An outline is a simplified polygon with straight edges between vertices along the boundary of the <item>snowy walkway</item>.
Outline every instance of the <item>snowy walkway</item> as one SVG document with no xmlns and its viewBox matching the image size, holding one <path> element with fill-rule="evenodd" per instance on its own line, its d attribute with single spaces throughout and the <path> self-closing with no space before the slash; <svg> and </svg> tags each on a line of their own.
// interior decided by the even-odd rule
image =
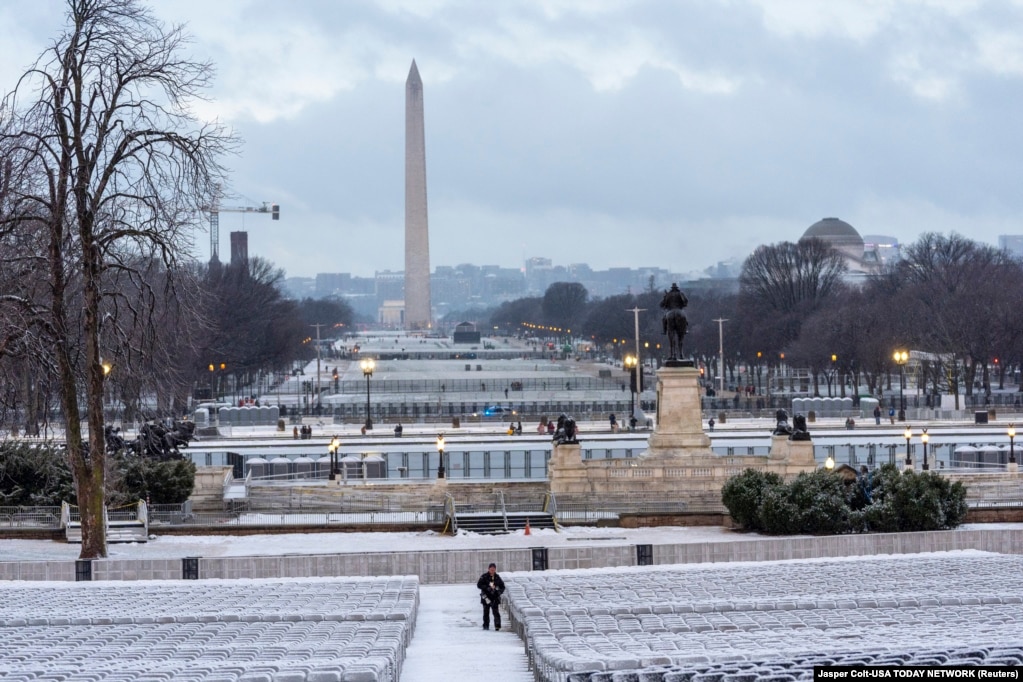
<svg viewBox="0 0 1023 682">
<path fill-rule="evenodd" d="M 482 630 L 482 610 L 479 604 L 479 593 L 472 584 L 462 585 L 420 586 L 420 603 L 414 637 L 408 649 L 401 677 L 402 682 L 441 682 L 483 680 L 499 680 L 503 682 L 533 682 L 533 677 L 529 670 L 523 643 L 511 630 L 503 629 L 499 632 Z"/>
</svg>

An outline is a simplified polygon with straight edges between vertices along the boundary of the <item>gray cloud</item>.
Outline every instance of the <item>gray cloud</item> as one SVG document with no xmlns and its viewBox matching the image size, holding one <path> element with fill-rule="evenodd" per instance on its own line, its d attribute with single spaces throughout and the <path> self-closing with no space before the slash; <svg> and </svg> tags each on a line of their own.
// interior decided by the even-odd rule
<svg viewBox="0 0 1023 682">
<path fill-rule="evenodd" d="M 1015 122 L 1023 70 L 1023 10 L 1019 2 L 724 0 L 717 2 L 480 2 L 462 1 L 301 2 L 180 0 L 155 6 L 169 21 L 189 21 L 196 54 L 217 61 L 219 76 L 213 105 L 200 111 L 230 121 L 247 141 L 242 155 L 230 161 L 238 202 L 278 200 L 284 209 L 280 224 L 259 216 L 222 215 L 221 230 L 249 229 L 251 253 L 265 255 L 292 274 L 402 268 L 404 80 L 413 57 L 424 79 L 432 260 L 435 265 L 469 262 L 519 266 L 525 256 L 546 255 L 560 263 L 587 262 L 596 267 L 655 265 L 686 272 L 728 257 L 744 257 L 757 243 L 796 239 L 806 227 L 827 214 L 845 218 L 863 233 L 887 233 L 909 242 L 925 230 L 953 230 L 986 242 L 1019 229 L 1020 127 Z M 53 15 L 21 3 L 0 8 L 0 85 L 9 90 L 28 47 L 39 50 L 58 28 Z"/>
</svg>

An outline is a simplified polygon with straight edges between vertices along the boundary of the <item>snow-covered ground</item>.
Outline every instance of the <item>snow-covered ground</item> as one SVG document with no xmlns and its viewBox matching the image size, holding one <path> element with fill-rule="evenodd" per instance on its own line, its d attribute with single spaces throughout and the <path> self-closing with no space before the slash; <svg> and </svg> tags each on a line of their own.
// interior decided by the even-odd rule
<svg viewBox="0 0 1023 682">
<path fill-rule="evenodd" d="M 567 527 L 558 532 L 548 529 L 534 529 L 528 537 L 521 531 L 504 535 L 484 535 L 464 532 L 452 537 L 431 531 L 418 532 L 296 533 L 234 536 L 218 535 L 191 536 L 161 535 L 146 543 L 132 544 L 110 544 L 109 557 L 149 559 L 194 556 L 211 557 L 265 555 L 355 553 L 399 551 L 437 551 L 451 549 L 494 549 L 617 544 L 660 544 L 702 542 L 724 542 L 750 539 L 757 536 L 732 531 L 719 527 L 669 527 L 625 530 L 614 528 Z M 81 546 L 61 542 L 34 540 L 0 540 L 0 561 L 77 559 Z"/>
<path fill-rule="evenodd" d="M 758 538 L 757 534 L 739 532 L 720 527 L 667 527 L 632 529 L 581 527 L 569 526 L 557 532 L 549 529 L 533 529 L 528 537 L 521 531 L 500 535 L 485 535 L 461 532 L 456 536 L 443 535 L 432 531 L 417 532 L 293 533 L 233 536 L 227 535 L 200 535 L 194 536 L 160 535 L 146 543 L 109 545 L 109 558 L 163 559 L 195 556 L 208 557 L 305 554 L 326 554 L 407 551 L 432 551 L 474 549 L 512 549 L 542 547 L 560 547 L 611 544 L 672 544 L 745 541 Z M 57 541 L 0 539 L 0 561 L 51 560 L 72 560 L 78 558 L 80 546 Z M 1023 523 L 965 524 L 960 529 L 1021 529 Z"/>
</svg>

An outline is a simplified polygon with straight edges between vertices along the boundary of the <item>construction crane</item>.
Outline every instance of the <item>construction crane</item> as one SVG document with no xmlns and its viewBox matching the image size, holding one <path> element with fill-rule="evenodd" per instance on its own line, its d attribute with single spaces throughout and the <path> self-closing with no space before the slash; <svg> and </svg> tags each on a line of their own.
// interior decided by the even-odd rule
<svg viewBox="0 0 1023 682">
<path fill-rule="evenodd" d="M 219 214 L 223 212 L 248 213 L 270 213 L 272 220 L 280 220 L 280 207 L 277 203 L 263 202 L 262 206 L 256 207 L 249 207 L 245 206 L 233 207 L 220 206 L 218 202 L 209 209 L 210 231 L 210 263 L 219 263 Z"/>
</svg>

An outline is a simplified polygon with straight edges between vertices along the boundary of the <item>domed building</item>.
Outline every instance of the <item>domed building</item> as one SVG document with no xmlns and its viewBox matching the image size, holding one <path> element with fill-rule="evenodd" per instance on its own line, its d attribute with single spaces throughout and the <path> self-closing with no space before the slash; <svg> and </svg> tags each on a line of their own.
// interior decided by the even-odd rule
<svg viewBox="0 0 1023 682">
<path fill-rule="evenodd" d="M 839 218 L 831 217 L 826 217 L 811 225 L 799 240 L 814 238 L 822 240 L 844 256 L 850 273 L 866 273 L 875 271 L 878 266 L 877 256 L 875 252 L 865 253 L 865 244 L 864 240 L 854 227 Z"/>
</svg>

